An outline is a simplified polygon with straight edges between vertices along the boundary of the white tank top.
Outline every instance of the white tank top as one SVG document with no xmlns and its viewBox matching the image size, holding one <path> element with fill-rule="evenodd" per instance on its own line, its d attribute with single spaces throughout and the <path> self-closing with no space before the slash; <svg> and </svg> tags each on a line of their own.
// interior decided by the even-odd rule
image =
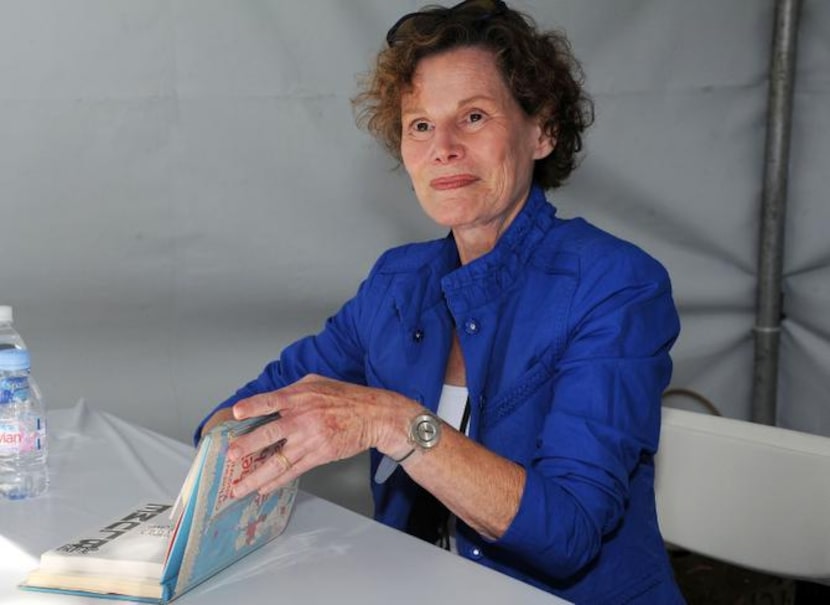
<svg viewBox="0 0 830 605">
<path fill-rule="evenodd" d="M 438 416 L 448 424 L 460 430 L 466 406 L 468 395 L 468 389 L 464 386 L 459 386 L 444 384 L 442 390 L 439 401 L 437 412 Z M 465 427 L 465 435 L 468 432 Z"/>
</svg>

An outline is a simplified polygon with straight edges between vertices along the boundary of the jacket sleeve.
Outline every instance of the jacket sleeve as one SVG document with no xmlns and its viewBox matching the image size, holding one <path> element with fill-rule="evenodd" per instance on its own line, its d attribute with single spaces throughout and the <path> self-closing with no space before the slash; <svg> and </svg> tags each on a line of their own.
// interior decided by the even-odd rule
<svg viewBox="0 0 830 605">
<path fill-rule="evenodd" d="M 322 331 L 316 335 L 304 337 L 285 348 L 277 359 L 267 364 L 258 377 L 241 387 L 230 397 L 215 407 L 199 424 L 194 433 L 194 443 L 198 443 L 203 425 L 212 414 L 220 409 L 232 406 L 239 401 L 255 395 L 273 391 L 292 383 L 311 373 L 358 384 L 366 384 L 364 364 L 365 350 L 360 327 L 368 325 L 370 318 L 366 315 L 372 312 L 372 306 L 365 302 L 369 291 L 380 286 L 376 283 L 377 265 L 361 285 L 356 295 L 342 306 L 336 314 L 328 318 Z"/>
<path fill-rule="evenodd" d="M 668 275 L 659 263 L 632 245 L 617 240 L 605 241 L 587 248 L 580 260 L 578 280 L 568 313 L 568 340 L 560 355 L 551 362 L 553 402 L 537 437 L 535 455 L 526 468 L 526 484 L 516 517 L 497 544 L 518 554 L 523 560 L 555 577 L 570 577 L 598 556 L 604 536 L 615 530 L 626 513 L 629 495 L 629 480 L 640 463 L 656 452 L 660 428 L 661 395 L 670 380 L 672 366 L 668 351 L 679 333 L 679 322 L 672 298 Z"/>
</svg>

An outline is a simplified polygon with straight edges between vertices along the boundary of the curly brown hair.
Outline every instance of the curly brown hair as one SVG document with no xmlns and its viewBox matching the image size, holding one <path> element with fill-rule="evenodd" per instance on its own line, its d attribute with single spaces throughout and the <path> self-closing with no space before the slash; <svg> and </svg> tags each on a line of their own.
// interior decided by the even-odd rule
<svg viewBox="0 0 830 605">
<path fill-rule="evenodd" d="M 361 81 L 361 90 L 352 100 L 359 126 L 366 128 L 399 162 L 402 132 L 401 115 L 401 96 L 412 87 L 412 79 L 419 61 L 424 57 L 462 46 L 479 46 L 492 51 L 505 81 L 522 110 L 529 116 L 542 116 L 544 132 L 556 141 L 552 154 L 535 162 L 533 180 L 545 189 L 559 187 L 576 166 L 578 153 L 582 148 L 582 133 L 593 121 L 593 103 L 583 88 L 584 76 L 564 33 L 557 31 L 540 31 L 530 17 L 497 2 L 498 12 L 488 13 L 474 7 L 458 11 L 471 2 L 451 8 L 430 6 L 399 21 L 388 34 L 389 46 L 378 53 L 375 66 Z"/>
</svg>

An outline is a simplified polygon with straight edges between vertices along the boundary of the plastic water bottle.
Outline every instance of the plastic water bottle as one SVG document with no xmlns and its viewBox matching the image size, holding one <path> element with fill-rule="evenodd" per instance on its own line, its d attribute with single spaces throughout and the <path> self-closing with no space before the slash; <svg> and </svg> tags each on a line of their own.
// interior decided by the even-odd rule
<svg viewBox="0 0 830 605">
<path fill-rule="evenodd" d="M 24 349 L 8 347 L 0 350 L 0 496 L 10 499 L 22 499 L 36 496 L 45 492 L 48 486 L 46 423 L 45 409 L 39 396 L 30 386 L 30 353 Z"/>
<path fill-rule="evenodd" d="M 13 311 L 11 306 L 5 305 L 0 305 L 0 350 L 11 348 L 26 349 L 26 346 L 21 336 L 15 329 L 13 325 Z"/>
<path fill-rule="evenodd" d="M 6 305 L 0 305 L 0 350 L 12 348 L 21 349 L 27 349 L 25 342 L 13 325 L 13 307 Z M 43 403 L 43 399 L 41 391 L 34 378 L 30 374 L 29 381 L 29 387 Z"/>
</svg>

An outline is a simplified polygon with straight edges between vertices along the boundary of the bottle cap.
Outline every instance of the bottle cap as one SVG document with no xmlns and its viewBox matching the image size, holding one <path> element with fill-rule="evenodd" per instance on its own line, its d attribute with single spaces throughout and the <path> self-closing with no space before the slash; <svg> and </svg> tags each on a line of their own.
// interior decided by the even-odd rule
<svg viewBox="0 0 830 605">
<path fill-rule="evenodd" d="M 12 306 L 6 305 L 0 305 L 0 323 L 13 323 L 13 315 Z"/>
<path fill-rule="evenodd" d="M 0 351 L 0 370 L 7 371 L 11 371 L 30 370 L 30 356 L 28 350 L 14 349 L 5 349 Z"/>
</svg>

